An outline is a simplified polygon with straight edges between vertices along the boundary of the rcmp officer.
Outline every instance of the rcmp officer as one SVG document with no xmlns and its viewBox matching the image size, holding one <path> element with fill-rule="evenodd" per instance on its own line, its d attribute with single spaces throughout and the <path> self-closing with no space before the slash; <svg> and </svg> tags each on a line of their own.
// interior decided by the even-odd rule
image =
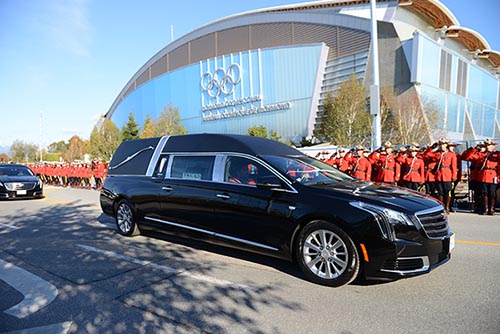
<svg viewBox="0 0 500 334">
<path fill-rule="evenodd" d="M 451 194 L 452 184 L 457 178 L 457 169 L 456 156 L 448 150 L 448 143 L 446 139 L 440 138 L 436 148 L 429 147 L 424 154 L 424 156 L 437 163 L 435 167 L 436 191 L 437 189 L 438 198 L 443 204 L 443 205 L 448 213 L 451 205 Z"/>
<path fill-rule="evenodd" d="M 455 190 L 462 177 L 462 160 L 461 155 L 454 151 L 454 150 L 458 145 L 459 144 L 453 142 L 449 142 L 448 145 L 448 150 L 453 154 L 456 156 L 456 160 L 457 176 L 455 182 L 454 180 L 452 184 L 451 197 L 451 205 L 449 209 L 450 212 L 455 212 L 453 205 L 455 202 Z"/>
<path fill-rule="evenodd" d="M 498 183 L 498 171 L 500 159 L 500 152 L 494 150 L 496 143 L 489 139 L 487 139 L 483 142 L 486 148 L 486 152 L 482 153 L 478 158 L 479 176 L 479 181 L 481 182 L 483 202 L 483 207 L 482 214 L 494 215 L 496 200 L 496 191 Z"/>
<path fill-rule="evenodd" d="M 484 210 L 484 206 L 482 192 L 482 185 L 479 179 L 480 170 L 479 162 L 479 158 L 486 154 L 486 148 L 483 142 L 479 142 L 475 147 L 471 147 L 464 151 L 461 156 L 462 160 L 468 161 L 470 163 L 469 170 L 469 190 L 472 191 L 472 195 L 474 206 L 474 213 L 482 214 Z"/>
<path fill-rule="evenodd" d="M 400 177 L 400 165 L 396 162 L 396 157 L 393 153 L 393 145 L 389 142 L 384 143 L 384 150 L 377 150 L 369 155 L 370 162 L 375 165 L 378 173 L 374 176 L 374 181 L 392 184 L 396 184 Z"/>
<path fill-rule="evenodd" d="M 360 145 L 356 147 L 355 154 L 352 154 L 349 159 L 349 162 L 351 166 L 351 170 L 350 175 L 356 178 L 361 179 L 367 181 L 371 181 L 371 174 L 372 170 L 371 163 L 368 158 L 363 155 L 367 151 L 366 148 Z"/>
<path fill-rule="evenodd" d="M 328 161 L 326 163 L 336 168 L 345 173 L 348 173 L 350 168 L 349 161 L 346 157 L 346 149 L 342 147 L 339 147 L 336 155 L 332 155 Z"/>
<path fill-rule="evenodd" d="M 424 162 L 422 158 L 419 153 L 419 149 L 415 145 L 411 145 L 407 150 L 406 154 L 401 156 L 398 161 L 401 165 L 402 175 L 403 186 L 413 190 L 417 190 L 423 184 L 425 180 L 424 167 Z"/>
</svg>

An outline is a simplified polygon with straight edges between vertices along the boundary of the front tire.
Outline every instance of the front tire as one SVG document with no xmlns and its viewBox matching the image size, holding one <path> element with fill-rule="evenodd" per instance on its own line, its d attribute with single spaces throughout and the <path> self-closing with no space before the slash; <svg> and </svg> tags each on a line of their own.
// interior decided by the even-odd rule
<svg viewBox="0 0 500 334">
<path fill-rule="evenodd" d="M 300 233 L 295 246 L 295 252 L 299 266 L 302 271 L 309 280 L 315 283 L 328 286 L 337 287 L 348 284 L 356 278 L 360 269 L 360 262 L 358 252 L 353 241 L 342 229 L 335 225 L 324 221 L 313 221 L 304 227 Z"/>
<path fill-rule="evenodd" d="M 115 217 L 116 221 L 117 229 L 120 234 L 127 236 L 134 236 L 140 234 L 140 232 L 136 222 L 136 216 L 134 211 L 130 203 L 125 200 L 121 200 L 118 204 Z"/>
</svg>

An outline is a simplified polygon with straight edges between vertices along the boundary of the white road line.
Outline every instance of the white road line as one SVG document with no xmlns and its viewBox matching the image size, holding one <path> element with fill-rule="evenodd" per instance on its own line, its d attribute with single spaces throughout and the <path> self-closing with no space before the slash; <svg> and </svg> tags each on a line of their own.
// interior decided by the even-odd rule
<svg viewBox="0 0 500 334">
<path fill-rule="evenodd" d="M 216 285 L 229 287 L 240 290 L 256 290 L 250 286 L 234 283 L 229 281 L 216 278 L 200 274 L 191 273 L 181 270 L 147 261 L 142 260 L 135 258 L 119 254 L 118 253 L 101 249 L 90 246 L 79 244 L 77 246 L 86 250 L 126 261 L 132 263 L 144 266 L 148 266 L 160 270 L 169 274 L 173 274 L 190 278 L 210 283 Z"/>
<path fill-rule="evenodd" d="M 19 229 L 22 227 L 18 227 L 13 225 L 9 225 L 1 223 L 0 224 L 1 227 L 5 227 L 13 229 Z"/>
<path fill-rule="evenodd" d="M 12 264 L 11 263 L 0 260 L 0 279 L 4 281 L 25 296 L 24 299 L 19 303 L 4 311 L 3 312 L 18 318 L 23 318 L 32 314 L 43 308 L 52 302 L 57 297 L 58 293 L 57 288 L 48 282 L 35 275 Z"/>
<path fill-rule="evenodd" d="M 47 333 L 54 334 L 66 334 L 70 328 L 72 324 L 72 320 L 67 322 L 59 323 L 38 327 L 36 327 L 19 330 L 8 332 L 2 333 L 5 334 L 49 334 Z"/>
</svg>

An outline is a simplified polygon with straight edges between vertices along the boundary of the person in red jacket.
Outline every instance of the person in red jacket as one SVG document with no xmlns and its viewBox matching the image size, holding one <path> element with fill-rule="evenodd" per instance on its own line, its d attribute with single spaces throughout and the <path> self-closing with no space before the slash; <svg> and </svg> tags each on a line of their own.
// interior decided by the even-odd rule
<svg viewBox="0 0 500 334">
<path fill-rule="evenodd" d="M 482 156 L 486 154 L 486 148 L 483 142 L 479 142 L 475 147 L 471 147 L 464 151 L 461 156 L 462 160 L 468 161 L 470 163 L 469 170 L 469 189 L 472 193 L 473 208 L 475 213 L 482 214 L 484 207 L 482 192 L 482 185 L 479 179 L 479 172 L 478 159 Z"/>
<path fill-rule="evenodd" d="M 486 151 L 482 157 L 478 158 L 479 174 L 479 180 L 482 186 L 482 190 L 483 202 L 484 202 L 482 214 L 494 215 L 496 200 L 496 191 L 498 183 L 498 171 L 500 159 L 500 152 L 494 150 L 496 143 L 489 139 L 485 139 L 484 143 L 486 147 Z"/>
<path fill-rule="evenodd" d="M 350 165 L 348 159 L 346 159 L 346 155 L 347 151 L 344 147 L 339 147 L 336 154 L 332 154 L 330 158 L 325 162 L 328 164 L 336 168 L 345 173 L 349 173 Z"/>
<path fill-rule="evenodd" d="M 367 150 L 362 146 L 357 146 L 355 153 L 351 155 L 348 159 L 351 166 L 351 170 L 350 175 L 356 178 L 361 179 L 367 181 L 371 181 L 371 163 L 368 158 L 363 155 Z"/>
<path fill-rule="evenodd" d="M 459 144 L 453 142 L 449 142 L 448 145 L 448 150 L 453 154 L 456 156 L 456 160 L 457 176 L 456 180 L 452 182 L 451 199 L 451 204 L 450 209 L 449 207 L 450 212 L 455 212 L 454 208 L 455 198 L 455 190 L 457 186 L 461 181 L 462 175 L 462 159 L 460 154 L 454 151 L 454 150 L 458 145 Z"/>
<path fill-rule="evenodd" d="M 374 163 L 378 171 L 375 177 L 374 181 L 386 183 L 394 185 L 399 180 L 400 176 L 400 166 L 396 159 L 396 155 L 393 154 L 393 145 L 389 142 L 384 143 L 384 150 L 377 150 L 373 152 L 368 156 L 373 166 Z"/>
<path fill-rule="evenodd" d="M 420 155 L 418 150 L 420 149 L 413 145 L 408 148 L 407 153 L 399 158 L 399 161 L 401 165 L 401 170 L 405 172 L 402 173 L 403 186 L 404 186 L 410 189 L 417 190 L 425 182 L 424 165 L 424 161 Z"/>
<path fill-rule="evenodd" d="M 437 188 L 438 199 L 442 202 L 445 209 L 448 213 L 451 205 L 451 194 L 452 184 L 457 178 L 456 156 L 448 150 L 448 142 L 445 138 L 440 138 L 437 147 L 433 148 L 432 147 L 428 148 L 424 154 L 424 156 L 437 163 L 435 167 L 436 188 Z"/>
</svg>

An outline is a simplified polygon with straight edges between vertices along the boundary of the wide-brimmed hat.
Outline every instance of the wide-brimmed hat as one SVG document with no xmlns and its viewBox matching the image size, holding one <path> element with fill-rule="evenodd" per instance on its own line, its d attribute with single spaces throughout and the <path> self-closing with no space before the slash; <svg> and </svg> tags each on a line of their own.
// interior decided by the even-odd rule
<svg viewBox="0 0 500 334">
<path fill-rule="evenodd" d="M 443 137 L 438 140 L 438 144 L 442 145 L 443 144 L 448 144 L 448 140 L 445 138 Z"/>
<path fill-rule="evenodd" d="M 343 147 L 338 147 L 337 152 L 341 153 L 342 152 L 346 152 L 347 150 Z"/>
<path fill-rule="evenodd" d="M 393 146 L 391 142 L 390 141 L 386 141 L 384 144 L 384 147 L 387 148 L 392 148 Z"/>
<path fill-rule="evenodd" d="M 414 146 L 416 145 L 412 145 L 407 149 L 410 151 L 415 151 L 415 152 L 419 151 L 419 147 Z"/>
<path fill-rule="evenodd" d="M 496 144 L 493 140 L 489 139 L 485 139 L 484 141 L 484 145 L 487 146 L 492 145 L 496 145 Z"/>
<path fill-rule="evenodd" d="M 364 151 L 365 149 L 365 147 L 361 145 L 357 145 L 359 146 L 356 146 L 356 151 Z"/>
</svg>

